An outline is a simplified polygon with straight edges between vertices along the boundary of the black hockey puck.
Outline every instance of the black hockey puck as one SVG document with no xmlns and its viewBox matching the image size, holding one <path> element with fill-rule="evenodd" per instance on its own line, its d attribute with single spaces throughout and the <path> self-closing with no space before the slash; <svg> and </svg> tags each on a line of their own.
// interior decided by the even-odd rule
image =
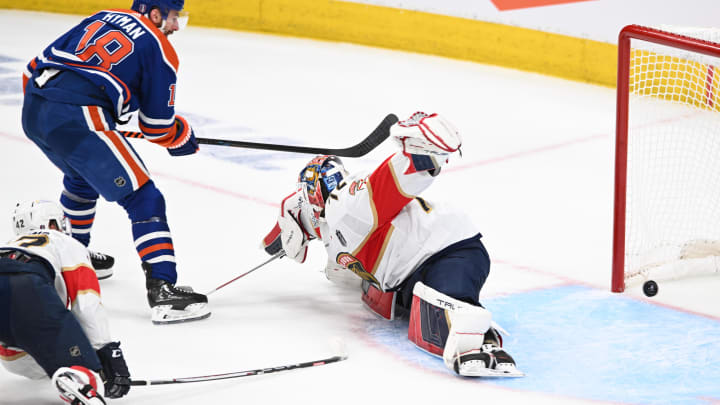
<svg viewBox="0 0 720 405">
<path fill-rule="evenodd" d="M 643 285 L 643 291 L 646 296 L 651 297 L 655 296 L 657 294 L 658 290 L 658 286 L 656 282 L 652 280 L 647 280 Z"/>
</svg>

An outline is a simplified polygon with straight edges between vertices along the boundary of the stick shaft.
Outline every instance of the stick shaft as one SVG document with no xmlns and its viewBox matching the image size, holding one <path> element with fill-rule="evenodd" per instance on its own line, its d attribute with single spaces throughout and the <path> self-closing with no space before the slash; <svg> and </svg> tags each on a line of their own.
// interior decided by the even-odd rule
<svg viewBox="0 0 720 405">
<path fill-rule="evenodd" d="M 226 282 L 217 287 L 205 294 L 206 296 L 211 294 L 222 288 L 239 279 L 243 277 L 264 266 L 270 262 L 274 260 L 282 257 L 286 254 L 281 250 L 275 254 L 270 258 L 264 262 L 258 265 L 250 270 L 245 272 Z"/>
<path fill-rule="evenodd" d="M 306 362 L 265 368 L 261 368 L 243 371 L 202 376 L 165 379 L 151 380 L 132 380 L 130 383 L 131 386 L 138 386 L 161 385 L 200 382 L 211 381 L 260 375 L 311 367 L 319 366 L 339 362 L 348 358 L 344 355 L 337 355 L 327 358 Z"/>
<path fill-rule="evenodd" d="M 388 114 L 378 126 L 363 140 L 359 143 L 350 147 L 344 148 L 331 148 L 285 145 L 255 142 L 206 138 L 196 138 L 199 144 L 203 144 L 247 148 L 299 153 L 333 155 L 344 157 L 359 157 L 364 156 L 388 138 L 390 134 L 390 127 L 398 121 L 398 117 L 393 114 Z M 122 135 L 128 138 L 143 138 L 142 132 L 126 131 L 119 131 Z"/>
</svg>

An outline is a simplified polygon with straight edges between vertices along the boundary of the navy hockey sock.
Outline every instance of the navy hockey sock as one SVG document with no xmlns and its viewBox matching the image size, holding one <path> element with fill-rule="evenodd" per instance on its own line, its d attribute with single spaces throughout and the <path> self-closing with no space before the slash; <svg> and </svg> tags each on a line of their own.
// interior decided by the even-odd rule
<svg viewBox="0 0 720 405">
<path fill-rule="evenodd" d="M 132 222 L 132 231 L 136 249 L 142 261 L 152 264 L 152 277 L 164 280 L 174 284 L 177 278 L 174 251 L 171 235 L 165 216 L 165 202 L 163 197 L 152 181 L 148 181 L 145 185 L 128 196 L 118 201 L 125 209 Z"/>
<path fill-rule="evenodd" d="M 65 190 L 61 193 L 60 202 L 64 211 L 72 226 L 72 236 L 86 246 L 88 246 L 90 241 L 90 233 L 94 221 L 96 210 L 96 203 L 98 196 L 84 181 L 78 182 L 67 178 L 64 180 Z"/>
<path fill-rule="evenodd" d="M 165 280 L 173 284 L 176 282 L 177 275 L 176 275 L 174 250 L 168 224 L 159 218 L 152 218 L 145 221 L 133 223 L 132 230 L 136 248 L 142 262 L 147 262 L 152 264 L 152 277 Z"/>
</svg>

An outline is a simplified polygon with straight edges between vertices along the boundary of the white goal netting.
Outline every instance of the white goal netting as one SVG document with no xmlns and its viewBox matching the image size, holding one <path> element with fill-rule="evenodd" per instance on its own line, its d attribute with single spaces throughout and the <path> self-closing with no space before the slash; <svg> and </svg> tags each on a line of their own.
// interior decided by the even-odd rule
<svg viewBox="0 0 720 405">
<path fill-rule="evenodd" d="M 717 272 L 720 252 L 720 58 L 634 39 L 631 42 L 630 65 L 630 94 L 629 103 L 625 241 L 625 283 L 630 284 L 650 278 L 659 279 Z M 720 42 L 720 30 L 657 27 L 662 30 L 707 41 Z"/>
</svg>

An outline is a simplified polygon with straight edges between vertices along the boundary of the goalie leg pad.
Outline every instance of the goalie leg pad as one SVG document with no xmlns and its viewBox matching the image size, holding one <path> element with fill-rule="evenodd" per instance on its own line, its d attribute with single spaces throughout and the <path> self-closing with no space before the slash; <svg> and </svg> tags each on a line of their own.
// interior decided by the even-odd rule
<svg viewBox="0 0 720 405">
<path fill-rule="evenodd" d="M 366 280 L 362 280 L 362 287 L 363 291 L 362 300 L 366 307 L 374 313 L 387 320 L 394 320 L 396 297 L 396 292 L 384 292 L 375 286 L 376 285 Z"/>
<path fill-rule="evenodd" d="M 450 313 L 461 306 L 470 306 L 470 304 L 462 302 L 437 291 L 419 281 L 414 285 L 408 334 L 408 338 L 420 348 L 434 355 L 442 356 L 449 336 L 452 319 Z"/>
<path fill-rule="evenodd" d="M 482 350 L 486 332 L 490 329 L 491 321 L 491 313 L 482 307 L 470 304 L 450 297 L 427 286 L 421 282 L 417 282 L 413 289 L 413 301 L 408 336 L 418 347 L 431 353 L 442 356 L 447 367 L 461 375 L 474 376 L 487 375 L 489 370 L 493 369 L 496 363 L 493 354 Z"/>
</svg>

